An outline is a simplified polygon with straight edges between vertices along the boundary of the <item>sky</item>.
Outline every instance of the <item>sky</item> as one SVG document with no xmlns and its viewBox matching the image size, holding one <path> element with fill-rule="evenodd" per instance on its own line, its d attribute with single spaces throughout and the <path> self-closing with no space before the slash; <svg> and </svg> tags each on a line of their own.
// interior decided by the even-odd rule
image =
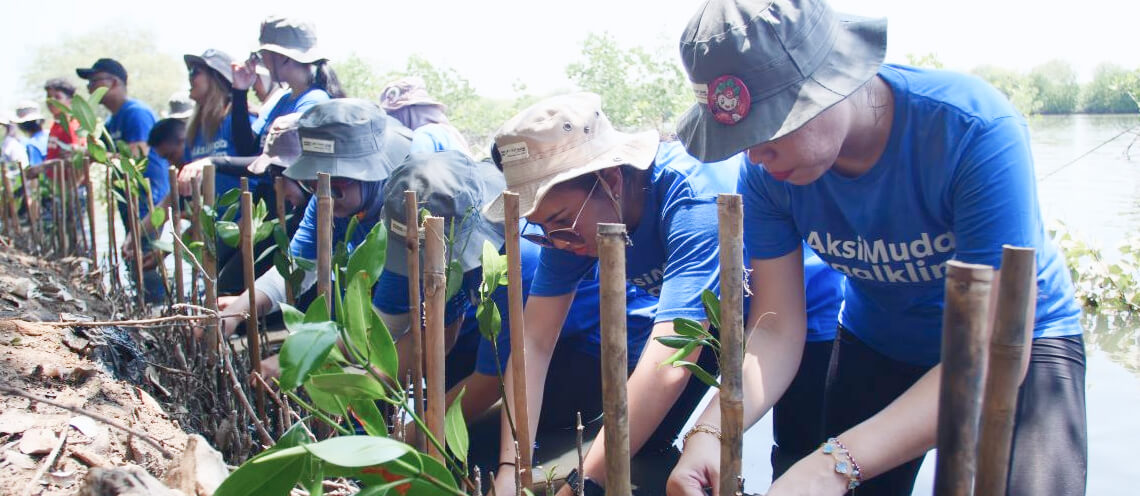
<svg viewBox="0 0 1140 496">
<path fill-rule="evenodd" d="M 438 66 L 450 66 L 469 79 L 481 95 L 509 97 L 516 82 L 525 83 L 529 92 L 537 94 L 572 87 L 565 75 L 565 66 L 579 57 L 581 43 L 589 32 L 609 32 L 624 46 L 675 47 L 683 28 L 702 2 L 693 0 L 575 0 L 554 2 L 545 0 L 435 0 L 354 2 L 281 0 L 274 3 L 208 0 L 179 3 L 145 0 L 20 2 L 9 0 L 0 9 L 0 29 L 7 43 L 0 53 L 0 105 L 6 108 L 21 98 L 42 96 L 22 94 L 21 76 L 37 46 L 102 25 L 144 25 L 155 32 L 159 49 L 174 56 L 217 48 L 237 56 L 255 49 L 260 21 L 271 13 L 309 18 L 316 24 L 319 39 L 333 59 L 355 52 L 382 70 L 400 68 L 409 54 L 420 54 Z M 935 53 L 950 69 L 967 70 L 983 63 L 1023 70 L 1057 57 L 1071 62 L 1085 80 L 1098 62 L 1109 61 L 1131 68 L 1140 68 L 1140 2 L 1133 0 L 1083 0 L 1075 3 L 1050 0 L 831 0 L 834 9 L 861 15 L 888 17 L 888 61 L 905 62 L 907 54 Z"/>
</svg>

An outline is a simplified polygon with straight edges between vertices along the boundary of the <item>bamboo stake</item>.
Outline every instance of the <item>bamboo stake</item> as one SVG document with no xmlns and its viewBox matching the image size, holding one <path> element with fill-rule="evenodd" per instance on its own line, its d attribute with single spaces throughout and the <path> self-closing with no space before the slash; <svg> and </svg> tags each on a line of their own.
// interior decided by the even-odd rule
<svg viewBox="0 0 1140 496">
<path fill-rule="evenodd" d="M 66 241 L 64 237 L 64 231 L 62 227 L 64 222 L 62 204 L 63 189 L 61 161 L 53 160 L 45 162 L 45 169 L 50 168 L 53 172 L 51 179 L 52 187 L 52 204 L 54 236 L 57 252 L 57 256 L 61 256 L 65 250 Z"/>
<path fill-rule="evenodd" d="M 115 201 L 113 193 L 113 169 L 109 164 L 106 170 L 106 191 L 108 242 L 108 270 L 113 292 L 121 287 L 119 277 L 117 260 L 118 254 L 118 249 L 115 228 Z"/>
<path fill-rule="evenodd" d="M 253 373 L 262 374 L 261 363 L 260 337 L 258 326 L 258 314 L 255 285 L 253 214 L 252 194 L 248 190 L 247 178 L 242 177 L 242 181 L 240 230 L 241 248 L 243 259 L 243 270 L 249 303 L 249 307 L 246 324 L 247 349 L 251 366 Z M 258 419 L 266 419 L 265 406 L 265 394 L 261 388 L 254 387 Z"/>
<path fill-rule="evenodd" d="M 125 220 L 129 222 L 132 242 L 134 249 L 134 259 L 137 288 L 137 301 L 139 306 L 139 310 L 142 311 L 146 308 L 145 295 L 145 283 L 143 273 L 143 255 L 141 251 L 141 235 L 138 216 L 137 198 L 135 198 L 133 189 L 129 183 L 130 179 L 125 179 L 125 188 L 127 199 L 128 214 L 129 218 Z"/>
<path fill-rule="evenodd" d="M 25 209 L 29 222 L 29 228 L 32 240 L 37 252 L 42 252 L 42 240 L 40 235 L 41 231 L 38 229 L 39 219 L 38 211 L 31 198 L 31 184 L 28 179 L 28 174 L 23 164 L 17 163 L 20 171 L 22 187 L 23 197 L 25 204 Z"/>
<path fill-rule="evenodd" d="M 447 283 L 446 278 L 446 247 L 444 237 L 444 218 L 428 216 L 425 220 L 424 225 L 425 235 L 423 279 L 424 293 L 425 349 L 427 388 L 426 398 L 427 418 L 427 425 L 436 439 L 445 439 L 444 422 L 446 405 L 445 392 L 445 361 L 446 357 L 444 327 Z M 427 452 L 442 462 L 444 454 L 438 451 L 433 443 Z"/>
<path fill-rule="evenodd" d="M 216 281 L 217 273 L 217 265 L 216 252 L 217 248 L 216 227 L 215 228 L 215 236 L 210 236 L 208 240 L 203 229 L 203 258 L 202 263 L 204 272 L 202 276 L 205 293 L 205 306 L 215 312 L 218 310 Z M 216 174 L 214 164 L 208 164 L 203 167 L 202 174 L 202 180 L 198 191 L 200 195 L 200 206 L 204 212 L 209 207 L 209 212 L 214 212 L 216 196 L 215 187 L 215 180 Z M 215 363 L 218 357 L 221 334 L 221 321 L 207 326 L 205 336 L 209 349 L 209 363 Z M 216 223 L 218 215 L 211 215 L 212 221 Z"/>
<path fill-rule="evenodd" d="M 624 224 L 598 223 L 597 236 L 600 270 L 600 308 L 602 341 L 601 346 L 605 456 L 606 472 L 606 494 L 617 496 L 631 496 L 630 461 L 630 448 L 626 390 L 627 370 L 626 287 L 626 232 Z"/>
<path fill-rule="evenodd" d="M 939 496 L 969 496 L 973 494 L 973 485 L 976 468 L 978 422 L 981 410 L 987 355 L 987 328 L 989 324 L 989 304 L 993 269 L 988 266 L 952 261 L 947 262 L 947 269 L 942 332 L 941 370 L 937 441 L 938 454 L 936 466 L 934 495 Z"/>
<path fill-rule="evenodd" d="M 719 390 L 722 438 L 721 443 L 720 496 L 735 496 L 739 478 L 742 474 L 741 468 L 743 437 L 743 393 L 742 366 L 744 350 L 743 295 L 744 261 L 743 256 L 742 197 L 737 194 L 720 194 L 717 199 L 719 220 L 720 302 L 721 315 L 720 324 L 721 355 L 720 360 L 722 378 Z"/>
<path fill-rule="evenodd" d="M 1034 248 L 1011 247 L 1003 246 L 1003 254 L 994 328 L 989 343 L 989 359 L 979 437 L 978 466 L 976 493 L 984 495 L 1006 495 L 1010 454 L 1019 387 L 1022 380 L 1022 369 L 1026 355 L 1027 327 L 1032 321 L 1033 294 L 1036 275 Z"/>
<path fill-rule="evenodd" d="M 169 276 L 166 270 L 165 263 L 165 257 L 160 255 L 157 266 L 160 276 L 160 278 L 165 294 L 170 295 L 169 280 Z M 148 215 L 153 215 L 155 211 L 155 204 L 152 195 L 144 191 L 141 183 L 139 189 L 140 194 L 144 194 L 148 208 Z M 152 230 L 153 226 L 149 218 L 147 221 L 149 225 L 145 226 L 141 225 L 142 220 L 140 214 L 140 233 L 146 233 Z M 155 235 L 156 239 L 161 233 L 161 229 L 155 229 L 158 231 Z M 161 253 L 159 250 L 154 253 Z M 149 179 L 144 179 L 149 182 Z M 153 184 L 150 186 L 153 188 Z"/>
<path fill-rule="evenodd" d="M 57 161 L 57 182 L 58 186 L 57 195 L 59 203 L 59 216 L 57 219 L 56 227 L 60 241 L 60 256 L 66 256 L 70 250 L 70 240 L 68 234 L 68 192 L 68 182 L 66 176 L 67 170 L 66 165 L 61 159 Z"/>
<path fill-rule="evenodd" d="M 276 210 L 278 222 L 286 236 L 288 236 L 287 221 L 286 223 L 285 193 L 284 184 L 285 178 L 278 176 L 274 178 L 274 185 L 276 200 Z M 295 296 L 293 292 L 292 284 L 286 284 L 285 290 L 286 292 L 286 302 L 290 305 L 295 305 Z"/>
<path fill-rule="evenodd" d="M 18 231 L 18 213 L 15 206 L 10 180 L 8 176 L 8 163 L 4 163 L 0 165 L 1 180 L 3 191 L 3 209 L 4 229 L 6 234 L 10 239 L 14 239 L 14 233 Z M 16 230 L 13 229 L 13 223 L 16 223 Z"/>
<path fill-rule="evenodd" d="M 421 304 L 419 237 L 419 214 L 416 191 L 404 191 L 405 199 L 405 244 L 407 252 L 407 270 L 409 282 L 408 294 L 409 302 L 409 332 L 412 336 L 412 353 L 413 357 L 412 376 L 412 395 L 415 413 L 422 419 L 426 415 L 423 394 L 423 326 Z M 413 444 L 421 451 L 426 451 L 427 446 L 426 437 L 417 428 Z"/>
<path fill-rule="evenodd" d="M 170 195 L 170 204 L 169 216 L 172 238 L 181 238 L 181 208 L 177 185 L 177 167 L 170 165 L 169 174 L 170 189 L 168 195 Z M 184 302 L 184 284 L 183 263 L 182 246 L 181 242 L 173 241 L 173 248 L 174 261 L 173 266 L 174 275 L 173 302 L 178 303 Z"/>
<path fill-rule="evenodd" d="M 192 180 L 191 209 L 191 235 L 192 241 L 203 243 L 204 237 L 202 226 L 202 211 L 201 178 L 197 177 Z M 199 293 L 197 283 L 200 278 L 203 282 L 203 293 L 205 286 L 204 268 L 198 265 L 204 263 L 205 253 L 207 249 L 203 247 L 203 256 L 193 268 L 191 274 L 190 294 L 192 295 L 191 301 L 201 304 L 203 299 L 203 294 Z"/>
<path fill-rule="evenodd" d="M 93 185 L 91 178 L 91 162 L 90 157 L 84 158 L 84 185 L 86 190 L 87 202 L 87 211 L 90 243 L 89 248 L 89 252 L 93 263 L 97 267 L 99 262 L 96 232 L 96 222 L 95 197 Z"/>
<path fill-rule="evenodd" d="M 317 265 L 317 281 L 319 294 L 324 295 L 326 303 L 330 316 L 333 308 L 332 279 L 332 271 L 331 264 L 333 245 L 332 235 L 333 227 L 333 200 L 331 196 L 331 179 L 328 173 L 318 173 L 318 195 L 317 252 L 318 256 Z"/>
<path fill-rule="evenodd" d="M 521 258 L 519 247 L 519 215 L 518 194 L 509 191 L 503 193 L 505 242 L 507 259 L 508 293 L 508 304 L 510 324 L 511 370 L 513 382 L 514 402 L 511 409 L 514 416 L 515 437 L 519 451 L 519 462 L 516 466 L 521 482 L 520 488 L 530 488 L 533 483 L 533 474 L 531 468 L 533 444 L 531 440 L 527 389 L 525 339 L 526 335 L 522 289 Z M 624 305 L 624 281 L 622 301 Z"/>
</svg>

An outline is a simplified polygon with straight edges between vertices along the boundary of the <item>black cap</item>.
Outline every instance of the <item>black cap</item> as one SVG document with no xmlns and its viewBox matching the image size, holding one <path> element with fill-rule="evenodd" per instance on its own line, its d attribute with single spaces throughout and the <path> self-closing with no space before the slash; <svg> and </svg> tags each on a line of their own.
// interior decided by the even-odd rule
<svg viewBox="0 0 1140 496">
<path fill-rule="evenodd" d="M 125 83 L 127 80 L 127 73 L 123 65 L 114 59 L 106 58 L 101 58 L 94 63 L 91 68 L 79 68 L 75 70 L 79 77 L 85 79 L 90 79 L 95 73 L 102 72 L 115 76 Z"/>
</svg>

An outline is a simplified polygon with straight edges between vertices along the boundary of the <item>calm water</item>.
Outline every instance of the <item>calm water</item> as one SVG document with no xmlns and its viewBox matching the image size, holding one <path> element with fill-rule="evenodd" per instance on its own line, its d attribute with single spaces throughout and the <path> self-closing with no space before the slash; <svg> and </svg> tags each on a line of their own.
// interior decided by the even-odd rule
<svg viewBox="0 0 1140 496">
<path fill-rule="evenodd" d="M 1041 205 L 1046 221 L 1059 220 L 1086 239 L 1100 243 L 1108 259 L 1119 257 L 1115 247 L 1126 234 L 1140 232 L 1140 141 L 1133 146 L 1130 160 L 1124 152 L 1140 131 L 1140 116 L 1076 116 L 1037 116 L 1030 120 Z M 1135 455 L 1130 443 L 1140 439 L 1140 424 L 1135 417 L 1140 411 L 1140 324 L 1120 325 L 1095 316 L 1086 316 L 1087 374 L 1086 382 L 1089 447 L 1089 496 L 1135 494 Z M 760 493 L 767 490 L 771 475 L 769 457 L 771 442 L 770 416 L 746 432 L 744 461 L 747 493 Z M 927 456 L 913 495 L 927 496 L 932 493 L 934 456 Z"/>
</svg>

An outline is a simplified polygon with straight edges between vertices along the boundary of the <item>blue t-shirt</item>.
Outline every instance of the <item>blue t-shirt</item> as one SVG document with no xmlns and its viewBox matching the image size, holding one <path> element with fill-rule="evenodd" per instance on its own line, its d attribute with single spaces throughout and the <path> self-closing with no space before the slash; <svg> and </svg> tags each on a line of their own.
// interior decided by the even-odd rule
<svg viewBox="0 0 1140 496">
<path fill-rule="evenodd" d="M 626 249 L 627 281 L 660 298 L 656 319 L 660 323 L 679 318 L 702 320 L 706 318 L 700 296 L 703 290 L 710 289 L 719 294 L 719 251 L 716 196 L 720 193 L 732 193 L 736 191 L 739 157 L 734 157 L 723 163 L 705 165 L 686 153 L 680 142 L 661 143 L 651 170 L 641 221 L 630 235 L 633 245 Z M 556 296 L 572 292 L 585 275 L 596 268 L 598 259 L 557 249 L 543 248 L 539 265 L 530 293 L 541 296 Z"/>
<path fill-rule="evenodd" d="M 755 201 L 745 206 L 746 246 L 754 258 L 774 258 L 790 252 L 804 239 L 830 266 L 848 276 L 841 323 L 871 347 L 896 360 L 929 366 L 939 362 L 946 262 L 951 259 L 999 267 L 1003 244 L 1036 248 L 1038 294 L 1034 338 L 1080 334 L 1079 311 L 1067 269 L 1056 248 L 1046 236 L 1040 216 L 1027 124 L 1005 97 L 979 79 L 950 72 L 884 65 L 878 74 L 893 91 L 895 108 L 888 145 L 877 163 L 860 177 L 845 177 L 831 170 L 811 184 L 799 186 L 777 181 L 756 165 L 746 177 Z"/>
<path fill-rule="evenodd" d="M 25 141 L 25 146 L 29 161 L 29 165 L 36 165 L 42 163 L 46 158 L 48 143 L 48 133 L 41 131 L 29 137 Z"/>
<path fill-rule="evenodd" d="M 466 154 L 471 153 L 465 143 L 459 140 L 453 128 L 444 124 L 432 123 L 421 126 L 413 131 L 410 153 L 431 153 L 452 150 L 460 151 Z"/>
<path fill-rule="evenodd" d="M 290 252 L 293 256 L 309 260 L 317 260 L 317 235 L 318 199 L 315 195 L 310 198 L 301 221 L 290 242 Z M 350 254 L 363 240 L 380 219 L 379 215 L 371 216 L 358 216 L 358 223 L 355 230 L 348 239 L 346 247 Z M 336 244 L 345 239 L 351 218 L 343 218 L 334 216 L 332 238 L 334 249 Z"/>
<path fill-rule="evenodd" d="M 156 205 L 163 200 L 170 190 L 169 175 L 169 161 L 160 156 L 152 147 L 148 153 L 145 170 L 142 175 L 147 179 L 151 189 L 151 203 L 144 197 L 140 196 L 137 201 L 138 205 L 137 209 L 140 220 L 145 218 L 149 211 L 149 206 L 152 202 Z M 125 203 L 119 202 L 118 207 L 121 219 L 127 219 L 128 213 Z M 125 221 L 124 226 L 130 226 Z"/>
<path fill-rule="evenodd" d="M 294 113 L 303 112 L 319 103 L 330 100 L 329 93 L 317 87 L 311 87 L 294 99 L 292 92 L 286 93 L 280 97 L 269 112 L 262 112 L 252 124 L 252 132 L 258 137 L 258 147 L 263 148 L 264 140 L 268 133 L 271 123 L 278 117 Z"/>
<path fill-rule="evenodd" d="M 227 113 L 212 137 L 206 136 L 204 127 L 195 136 L 193 142 L 186 144 L 184 156 L 186 163 L 202 158 L 218 156 L 237 156 L 235 145 L 232 138 L 232 114 Z M 219 198 L 231 189 L 240 188 L 240 177 L 221 172 L 216 172 L 215 177 L 215 192 Z"/>
<path fill-rule="evenodd" d="M 141 101 L 134 99 L 127 99 L 121 108 L 107 119 L 105 126 L 114 141 L 123 141 L 129 144 L 134 143 L 146 143 L 149 134 L 157 119 L 153 111 Z"/>
</svg>

